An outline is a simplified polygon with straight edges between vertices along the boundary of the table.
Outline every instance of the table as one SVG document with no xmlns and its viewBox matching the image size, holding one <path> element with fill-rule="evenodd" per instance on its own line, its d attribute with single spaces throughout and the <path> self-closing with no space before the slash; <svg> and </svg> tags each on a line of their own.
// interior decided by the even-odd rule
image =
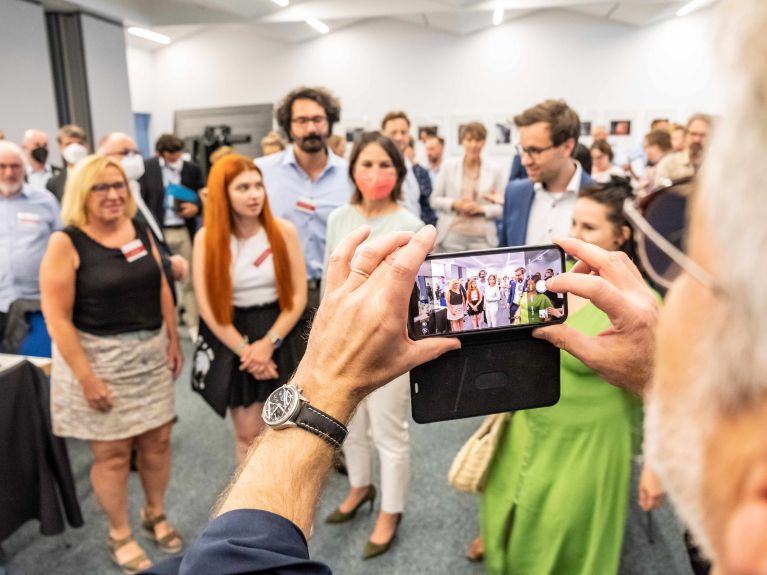
<svg viewBox="0 0 767 575">
<path fill-rule="evenodd" d="M 0 487 L 0 543 L 27 521 L 34 518 L 40 520 L 40 532 L 45 535 L 55 535 L 65 530 L 65 519 L 73 528 L 83 525 L 82 513 L 78 504 L 65 441 L 52 435 L 49 402 L 49 382 L 43 370 L 24 357 L 0 356 Z M 45 358 L 35 358 L 36 362 L 45 364 Z"/>
</svg>

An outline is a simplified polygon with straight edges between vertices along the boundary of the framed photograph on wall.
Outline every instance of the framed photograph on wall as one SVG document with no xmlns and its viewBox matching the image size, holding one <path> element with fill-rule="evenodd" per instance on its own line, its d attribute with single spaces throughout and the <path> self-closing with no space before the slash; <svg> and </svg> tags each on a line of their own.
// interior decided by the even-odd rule
<svg viewBox="0 0 767 575">
<path fill-rule="evenodd" d="M 495 116 L 488 128 L 488 143 L 495 148 L 504 149 L 510 149 L 514 143 L 515 135 L 516 137 L 514 121 L 509 116 Z"/>
</svg>

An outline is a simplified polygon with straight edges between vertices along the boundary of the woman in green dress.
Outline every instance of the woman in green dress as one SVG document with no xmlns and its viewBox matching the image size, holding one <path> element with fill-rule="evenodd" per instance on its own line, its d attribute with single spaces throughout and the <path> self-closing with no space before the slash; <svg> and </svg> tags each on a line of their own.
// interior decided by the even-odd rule
<svg viewBox="0 0 767 575">
<path fill-rule="evenodd" d="M 482 523 L 487 571 L 496 574 L 544 575 L 612 575 L 618 571 L 629 497 L 632 457 L 639 449 L 642 412 L 639 398 L 602 380 L 596 373 L 564 350 L 561 354 L 561 400 L 553 407 L 516 412 L 498 445 L 488 476 L 483 500 Z M 622 215 L 622 204 L 627 194 L 624 187 L 608 186 L 582 191 L 574 208 L 571 235 L 609 250 L 627 250 L 631 241 L 631 230 Z M 569 326 L 590 336 L 611 328 L 609 318 L 588 301 L 569 294 Z M 520 320 L 541 320 L 521 309 Z M 537 311 L 541 306 L 530 298 Z"/>
<path fill-rule="evenodd" d="M 522 297 L 514 317 L 514 324 L 527 324 L 542 323 L 551 320 L 549 313 L 553 306 L 549 298 L 546 295 L 536 292 L 536 279 L 530 278 L 526 282 L 526 289 L 525 293 Z"/>
</svg>

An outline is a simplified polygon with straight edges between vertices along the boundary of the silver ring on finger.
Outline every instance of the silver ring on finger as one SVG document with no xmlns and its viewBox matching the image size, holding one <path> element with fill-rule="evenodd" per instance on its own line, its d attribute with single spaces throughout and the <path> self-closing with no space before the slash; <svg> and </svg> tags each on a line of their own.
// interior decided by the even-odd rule
<svg viewBox="0 0 767 575">
<path fill-rule="evenodd" d="M 363 276 L 366 280 L 367 279 L 371 276 L 368 273 L 358 268 L 352 267 L 351 270 L 353 272 Z"/>
</svg>

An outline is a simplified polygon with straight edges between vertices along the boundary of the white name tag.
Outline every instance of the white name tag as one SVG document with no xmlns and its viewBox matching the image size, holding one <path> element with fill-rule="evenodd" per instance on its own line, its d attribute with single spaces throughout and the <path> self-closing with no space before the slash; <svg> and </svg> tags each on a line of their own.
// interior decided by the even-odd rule
<svg viewBox="0 0 767 575">
<path fill-rule="evenodd" d="M 41 220 L 39 215 L 35 213 L 25 212 L 18 212 L 18 222 L 22 224 L 31 225 L 35 225 L 39 224 Z"/>
<path fill-rule="evenodd" d="M 121 251 L 128 262 L 131 263 L 147 255 L 147 251 L 143 243 L 138 239 L 130 242 L 121 247 Z"/>
<path fill-rule="evenodd" d="M 300 197 L 296 203 L 296 209 L 305 213 L 314 214 L 317 208 L 315 203 L 308 198 Z"/>
</svg>

